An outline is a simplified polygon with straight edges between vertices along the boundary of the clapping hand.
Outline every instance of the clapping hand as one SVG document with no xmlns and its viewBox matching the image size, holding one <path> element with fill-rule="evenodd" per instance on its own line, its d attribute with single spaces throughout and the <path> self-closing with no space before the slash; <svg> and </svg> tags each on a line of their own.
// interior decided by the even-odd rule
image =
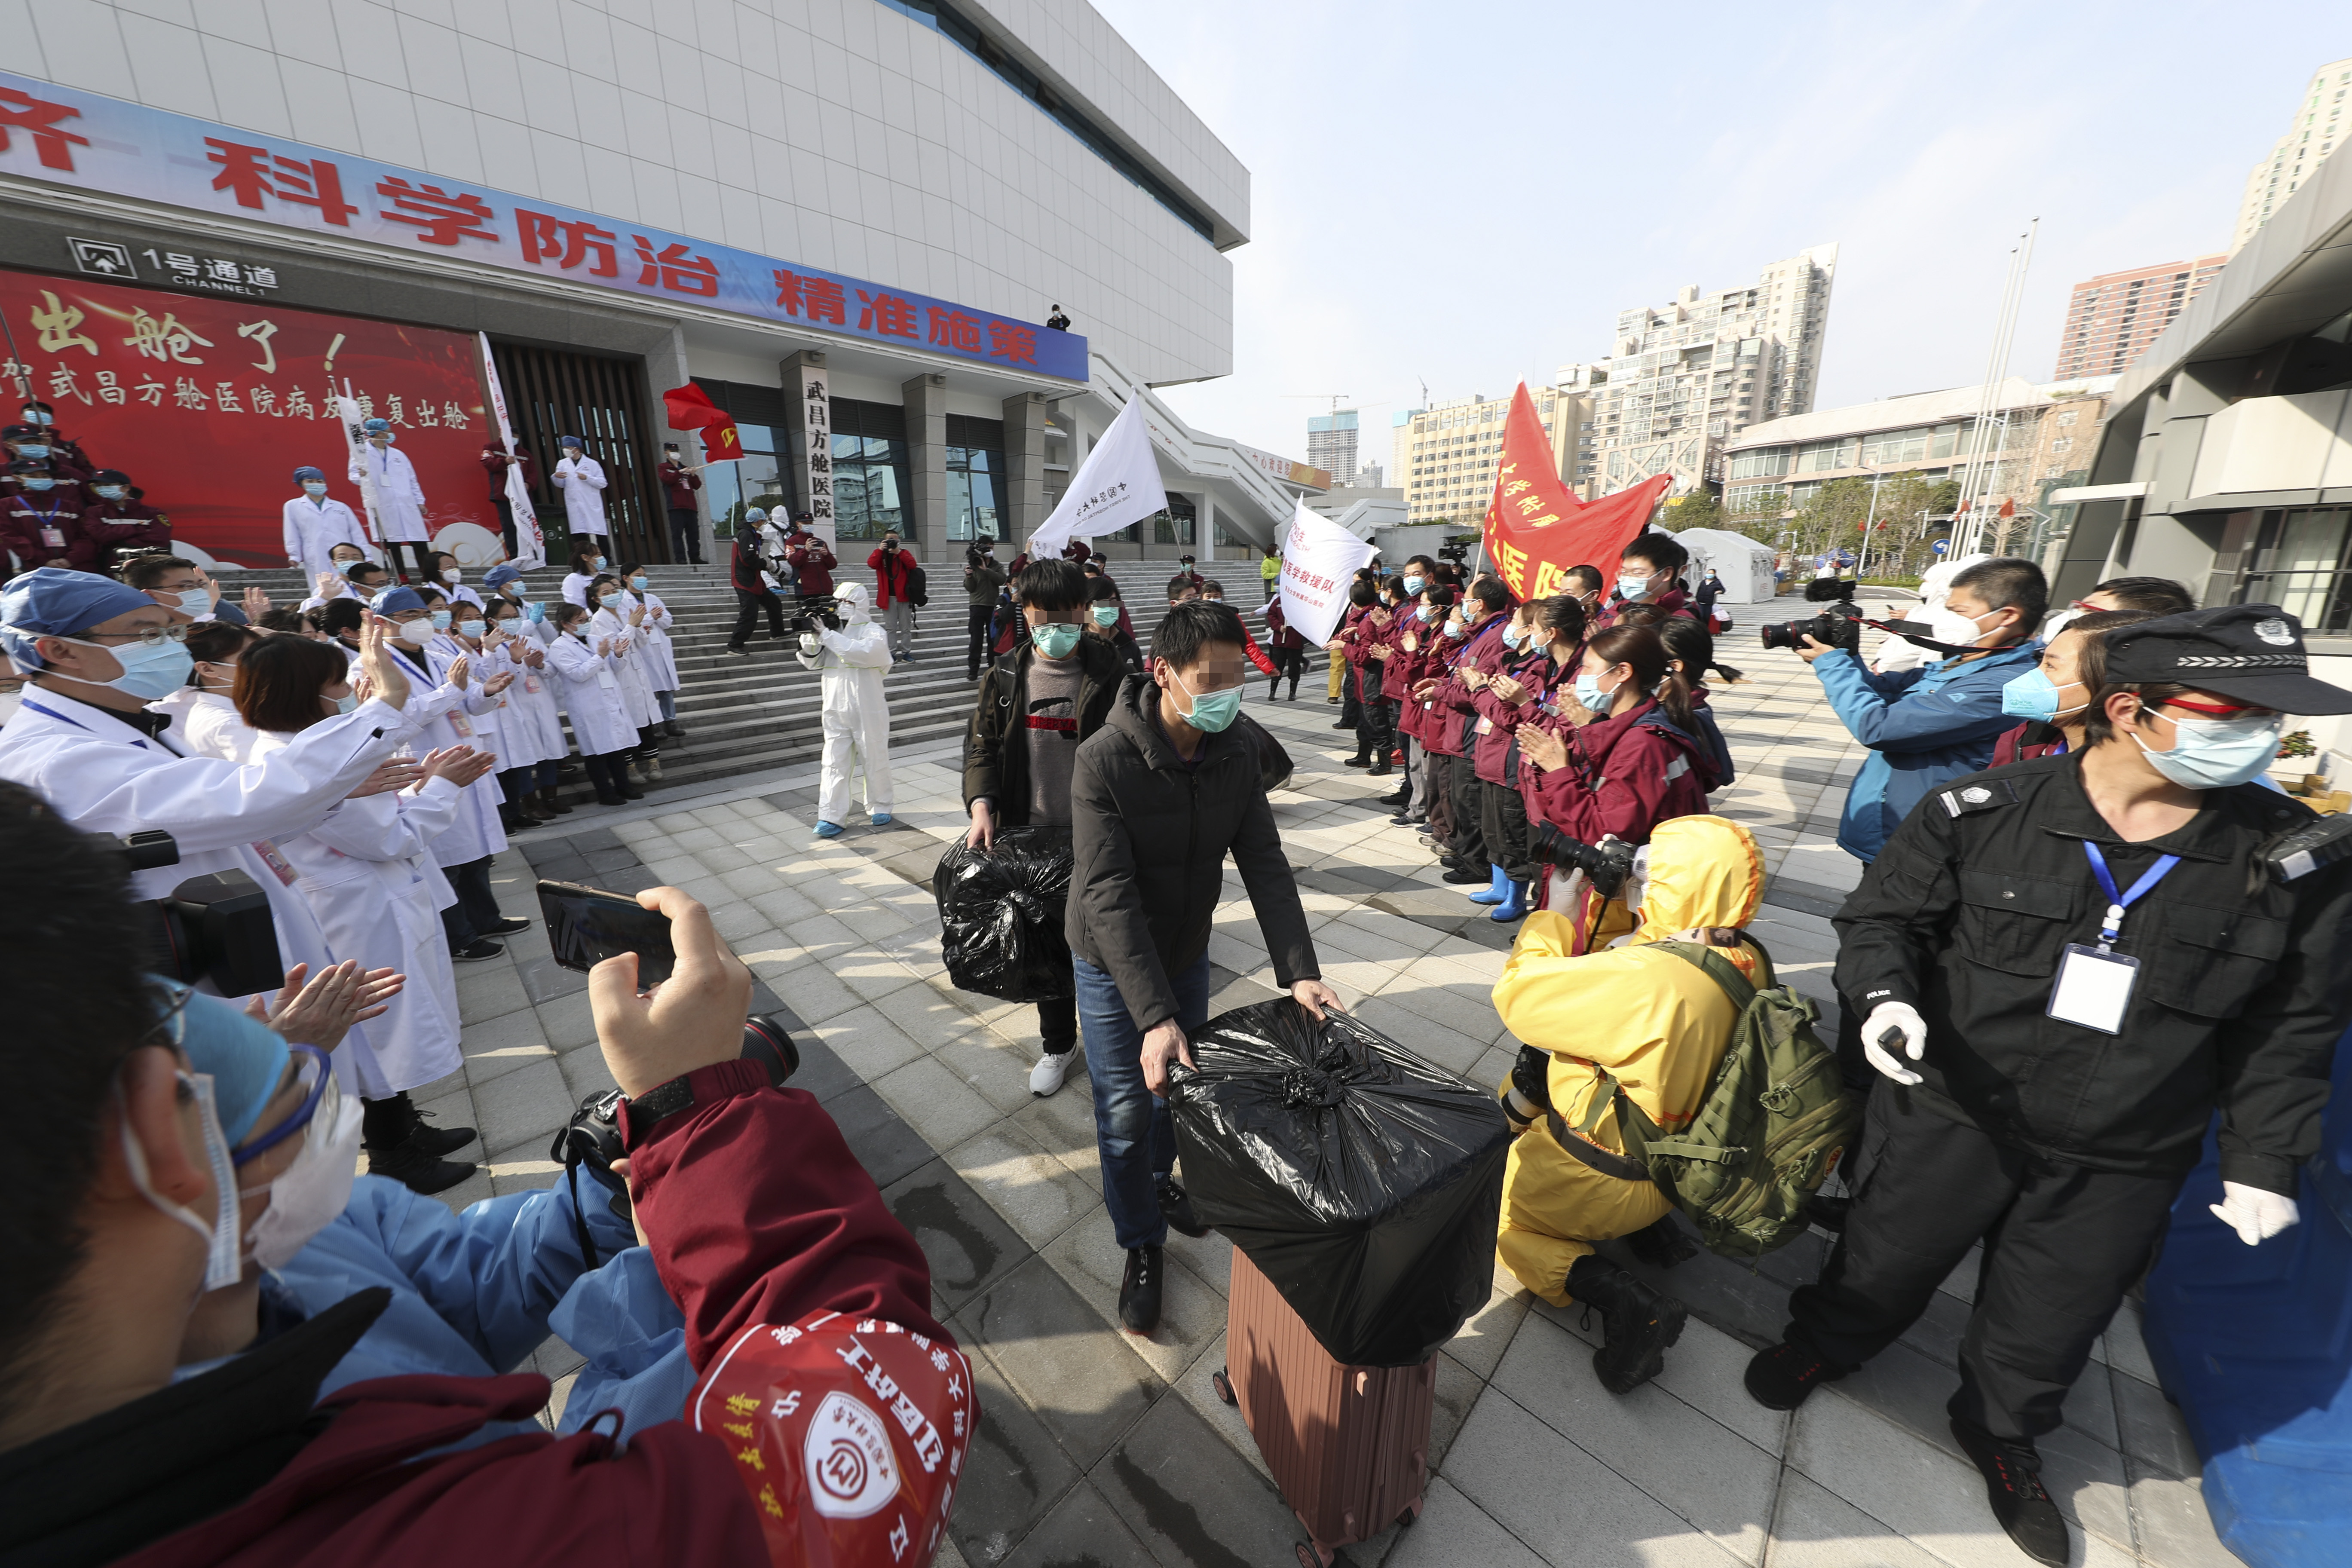
<svg viewBox="0 0 2352 1568">
<path fill-rule="evenodd" d="M 401 663 L 390 651 L 389 644 L 394 623 L 369 611 L 362 628 L 360 667 L 368 679 L 374 699 L 395 710 L 404 707 L 412 689 Z"/>
<path fill-rule="evenodd" d="M 1550 771 L 1565 767 L 1568 760 L 1568 748 L 1563 737 L 1532 724 L 1521 724 L 1515 731 L 1522 757 L 1540 770 Z"/>
<path fill-rule="evenodd" d="M 381 794 L 396 792 L 421 782 L 423 775 L 417 763 L 413 758 L 393 757 L 379 764 L 346 798 L 356 799 Z"/>
<path fill-rule="evenodd" d="M 490 771 L 497 760 L 494 753 L 462 746 L 441 749 L 429 753 L 421 765 L 422 775 L 426 778 L 442 777 L 461 787 L 471 784 Z"/>
<path fill-rule="evenodd" d="M 257 623 L 272 607 L 270 599 L 266 592 L 258 586 L 247 586 L 242 594 L 242 607 L 250 621 Z"/>
<path fill-rule="evenodd" d="M 483 691 L 486 696 L 496 696 L 504 691 L 512 682 L 514 679 L 513 671 L 504 671 L 484 681 Z"/>
<path fill-rule="evenodd" d="M 1505 703 L 1516 705 L 1524 701 L 1529 694 L 1528 689 L 1514 678 L 1507 675 L 1496 674 L 1489 683 L 1495 695 Z"/>
</svg>

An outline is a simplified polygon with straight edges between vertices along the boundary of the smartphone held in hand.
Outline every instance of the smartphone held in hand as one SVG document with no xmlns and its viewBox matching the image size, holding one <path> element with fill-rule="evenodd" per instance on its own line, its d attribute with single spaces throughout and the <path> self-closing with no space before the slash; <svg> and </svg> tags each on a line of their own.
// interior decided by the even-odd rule
<svg viewBox="0 0 2352 1568">
<path fill-rule="evenodd" d="M 669 920 L 664 913 L 641 907 L 633 896 L 608 892 L 562 881 L 541 880 L 537 889 L 550 939 L 551 956 L 560 966 L 584 973 L 606 959 L 632 951 L 639 955 L 638 987 L 646 990 L 669 978 L 676 964 Z"/>
</svg>

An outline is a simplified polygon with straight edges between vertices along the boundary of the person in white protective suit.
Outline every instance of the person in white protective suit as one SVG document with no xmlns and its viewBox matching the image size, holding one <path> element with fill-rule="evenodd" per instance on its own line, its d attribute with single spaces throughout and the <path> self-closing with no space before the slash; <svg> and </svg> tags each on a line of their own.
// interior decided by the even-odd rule
<svg viewBox="0 0 2352 1568">
<path fill-rule="evenodd" d="M 888 752 L 888 713 L 883 678 L 892 663 L 885 628 L 871 619 L 867 588 L 853 582 L 836 590 L 836 604 L 843 626 L 802 634 L 798 657 L 804 667 L 820 671 L 823 741 L 816 838 L 838 837 L 844 830 L 853 760 L 864 766 L 866 804 L 871 821 L 877 826 L 890 822 L 893 798 Z"/>
</svg>

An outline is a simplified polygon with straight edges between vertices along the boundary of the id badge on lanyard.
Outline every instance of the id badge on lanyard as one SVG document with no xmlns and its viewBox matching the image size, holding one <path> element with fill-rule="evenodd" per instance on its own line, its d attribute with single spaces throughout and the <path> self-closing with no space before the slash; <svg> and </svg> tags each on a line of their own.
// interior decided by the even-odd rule
<svg viewBox="0 0 2352 1568">
<path fill-rule="evenodd" d="M 2101 888 L 2108 900 L 2097 945 L 2070 943 L 2064 947 L 2046 1012 L 2050 1017 L 2113 1035 L 2119 1034 L 2140 966 L 2138 958 L 2112 952 L 2125 912 L 2180 861 L 2179 856 L 2164 855 L 2125 893 L 2120 894 L 2099 848 L 2085 839 L 2084 848 Z"/>
<path fill-rule="evenodd" d="M 290 887 L 297 881 L 298 874 L 272 839 L 253 841 L 250 847 L 264 861 L 283 885 Z"/>
</svg>

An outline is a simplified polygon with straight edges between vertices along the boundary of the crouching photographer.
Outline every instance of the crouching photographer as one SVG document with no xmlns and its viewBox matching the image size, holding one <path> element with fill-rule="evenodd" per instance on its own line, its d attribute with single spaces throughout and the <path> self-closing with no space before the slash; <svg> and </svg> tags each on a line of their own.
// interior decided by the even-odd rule
<svg viewBox="0 0 2352 1568">
<path fill-rule="evenodd" d="M 637 1222 L 684 1319 L 687 1352 L 701 1380 L 682 1420 L 646 1427 L 622 1447 L 604 1426 L 562 1437 L 526 1430 L 487 1446 L 458 1447 L 488 1424 L 525 1419 L 548 1400 L 546 1378 L 415 1374 L 349 1384 L 319 1401 L 320 1384 L 386 1310 L 388 1292 L 364 1288 L 214 1370 L 172 1384 L 198 1293 L 238 1272 L 243 1194 L 224 1117 L 243 1115 L 160 1023 L 162 1000 L 118 935 L 131 918 L 124 858 L 105 843 L 63 829 L 34 795 L 0 790 L 0 856 L 13 892 L 0 916 L 0 980 L 15 1013 L 0 1060 L 21 1118 L 0 1159 L 12 1195 L 0 1231 L 12 1261 L 0 1289 L 0 1557 L 43 1562 L 425 1562 L 887 1564 L 927 1562 L 938 1545 L 975 1417 L 969 1366 L 930 1316 L 928 1267 L 820 1106 L 740 1056 L 751 981 L 696 902 L 670 888 L 638 895 L 670 920 L 674 975 L 641 995 L 634 952 L 604 961 L 590 973 L 590 997 L 605 1063 L 628 1100 L 623 1118 Z"/>
</svg>

